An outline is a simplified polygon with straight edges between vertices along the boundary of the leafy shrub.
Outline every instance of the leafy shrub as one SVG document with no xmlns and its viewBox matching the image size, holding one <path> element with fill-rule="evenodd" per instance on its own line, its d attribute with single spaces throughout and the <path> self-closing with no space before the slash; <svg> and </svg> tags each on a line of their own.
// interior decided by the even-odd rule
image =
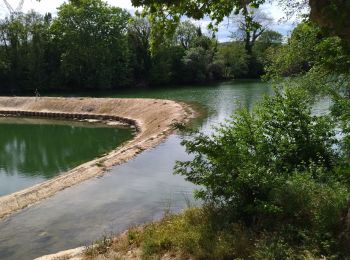
<svg viewBox="0 0 350 260">
<path fill-rule="evenodd" d="M 332 147 L 336 142 L 333 123 L 328 116 L 311 116 L 311 109 L 305 91 L 287 88 L 285 92 L 277 91 L 273 97 L 266 97 L 253 113 L 243 110 L 238 111 L 227 124 L 218 128 L 216 133 L 209 137 L 199 133 L 192 139 L 183 142 L 188 152 L 194 155 L 194 160 L 185 162 L 178 162 L 175 169 L 176 173 L 185 175 L 188 180 L 206 188 L 197 192 L 197 197 L 227 208 L 235 219 L 243 221 L 247 224 L 257 220 L 257 215 L 273 214 L 284 210 L 269 199 L 270 192 L 285 183 L 287 178 L 295 172 L 307 170 L 310 165 L 331 169 L 338 155 Z M 321 177 L 316 174 L 316 179 Z"/>
</svg>

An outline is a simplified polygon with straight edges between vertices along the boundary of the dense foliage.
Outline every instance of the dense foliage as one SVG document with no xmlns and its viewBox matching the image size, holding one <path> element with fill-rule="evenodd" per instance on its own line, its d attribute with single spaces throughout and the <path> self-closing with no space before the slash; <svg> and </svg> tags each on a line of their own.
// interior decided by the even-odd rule
<svg viewBox="0 0 350 260">
<path fill-rule="evenodd" d="M 128 84 L 130 79 L 130 69 L 128 65 L 129 57 L 127 37 L 127 32 L 128 20 L 130 15 L 125 11 L 119 8 L 109 6 L 105 3 L 100 1 L 86 0 L 68 4 L 63 4 L 58 10 L 58 17 L 54 19 L 49 29 L 52 40 L 59 55 L 59 61 L 60 65 L 58 69 L 61 84 L 75 88 L 109 88 L 112 86 L 124 86 Z"/>
<path fill-rule="evenodd" d="M 159 30 L 157 48 L 152 51 L 151 46 L 152 31 L 156 25 L 152 23 L 146 18 L 131 15 L 123 9 L 111 6 L 100 0 L 79 0 L 66 3 L 59 7 L 57 16 L 53 18 L 50 14 L 44 16 L 32 11 L 28 13 L 14 13 L 10 16 L 0 21 L 0 79 L 2 83 L 0 87 L 0 92 L 18 93 L 23 92 L 35 93 L 35 89 L 41 90 L 65 90 L 108 89 L 126 87 L 169 84 L 204 83 L 217 80 L 241 77 L 259 77 L 263 72 L 263 66 L 267 50 L 276 46 L 275 38 L 267 37 L 262 30 L 258 37 L 254 38 L 255 46 L 260 42 L 260 48 L 252 49 L 248 52 L 244 47 L 244 37 L 231 43 L 220 44 L 217 39 L 203 34 L 200 28 L 188 21 L 180 22 L 172 33 L 167 35 L 163 34 Z M 260 68 L 257 73 L 250 73 L 249 66 L 253 59 L 256 66 Z"/>
<path fill-rule="evenodd" d="M 350 70 L 349 46 L 337 37 L 329 36 L 316 25 L 310 22 L 303 22 L 296 27 L 293 31 L 291 37 L 286 45 L 280 45 L 279 48 L 275 48 L 273 53 L 270 53 L 267 58 L 268 67 L 267 69 L 269 78 L 298 76 L 307 74 L 311 71 L 317 71 L 321 76 L 327 74 L 339 75 L 342 74 L 349 74 Z M 320 73 L 322 69 L 324 73 Z"/>
</svg>

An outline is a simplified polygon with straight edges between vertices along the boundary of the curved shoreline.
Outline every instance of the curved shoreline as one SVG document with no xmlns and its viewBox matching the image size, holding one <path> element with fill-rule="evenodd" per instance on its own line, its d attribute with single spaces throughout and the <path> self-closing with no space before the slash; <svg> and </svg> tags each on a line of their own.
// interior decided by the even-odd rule
<svg viewBox="0 0 350 260">
<path fill-rule="evenodd" d="M 60 191 L 94 177 L 101 175 L 113 166 L 120 164 L 132 158 L 144 150 L 151 148 L 163 141 L 174 129 L 172 124 L 186 122 L 193 116 L 193 112 L 185 104 L 169 100 L 149 99 L 128 99 L 106 98 L 68 98 L 46 97 L 34 98 L 36 97 L 0 97 L 0 114 L 13 115 L 19 115 L 70 118 L 70 119 L 79 118 L 92 119 L 113 120 L 129 124 L 135 126 L 137 134 L 134 138 L 104 156 L 82 164 L 70 170 L 44 182 L 14 193 L 0 197 L 0 219 L 5 217 L 19 210 L 29 206 L 54 195 Z"/>
</svg>

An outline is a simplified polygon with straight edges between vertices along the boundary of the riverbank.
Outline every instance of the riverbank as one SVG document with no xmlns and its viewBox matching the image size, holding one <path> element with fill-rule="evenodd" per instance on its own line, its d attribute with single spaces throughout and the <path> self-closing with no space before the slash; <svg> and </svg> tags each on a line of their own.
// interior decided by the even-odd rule
<svg viewBox="0 0 350 260">
<path fill-rule="evenodd" d="M 62 190 L 104 173 L 114 165 L 120 164 L 132 158 L 144 150 L 151 148 L 163 141 L 174 129 L 174 124 L 185 122 L 193 116 L 194 111 L 186 104 L 168 100 L 146 99 L 126 99 L 104 98 L 70 98 L 42 97 L 38 98 L 18 97 L 0 97 L 0 114 L 10 115 L 35 116 L 41 116 L 51 118 L 64 118 L 97 119 L 118 121 L 124 123 L 134 126 L 137 130 L 136 137 L 118 148 L 101 157 L 83 164 L 54 178 L 34 186 L 12 194 L 0 197 L 0 218 L 7 216 L 19 210 L 34 204 L 53 195 Z"/>
<path fill-rule="evenodd" d="M 211 222 L 210 213 L 204 208 L 190 208 L 179 214 L 166 214 L 161 220 L 130 228 L 126 231 L 118 235 L 108 237 L 104 237 L 96 241 L 90 246 L 85 246 L 39 257 L 34 260 L 55 260 L 59 259 L 76 260 L 105 259 L 167 259 L 205 259 L 212 258 L 213 255 L 209 255 L 203 246 L 204 244 L 211 245 L 210 249 L 219 248 L 222 250 L 230 250 L 226 241 L 222 241 L 224 237 L 216 233 L 214 241 L 221 241 L 212 243 L 213 230 L 211 230 Z M 208 234 L 205 237 L 204 233 Z"/>
<path fill-rule="evenodd" d="M 349 259 L 337 256 L 331 257 L 320 255 L 318 246 L 307 241 L 300 241 L 295 244 L 282 238 L 288 231 L 284 230 L 280 233 L 276 231 L 262 230 L 247 226 L 243 223 L 232 223 L 228 225 L 221 222 L 224 217 L 217 214 L 218 212 L 209 207 L 201 207 L 197 208 L 190 208 L 179 214 L 165 214 L 164 218 L 158 221 L 130 228 L 126 231 L 116 236 L 106 236 L 96 241 L 91 246 L 82 247 L 40 257 L 34 260 L 56 260 L 60 259 L 71 260 L 104 260 L 121 259 L 126 260 L 149 259 L 175 260 L 182 259 L 311 259 Z"/>
</svg>

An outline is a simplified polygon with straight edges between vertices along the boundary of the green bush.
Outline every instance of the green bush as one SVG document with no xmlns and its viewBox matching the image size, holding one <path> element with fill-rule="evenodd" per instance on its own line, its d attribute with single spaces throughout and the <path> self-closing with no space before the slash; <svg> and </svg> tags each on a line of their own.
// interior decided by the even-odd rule
<svg viewBox="0 0 350 260">
<path fill-rule="evenodd" d="M 273 97 L 266 97 L 253 113 L 243 110 L 238 111 L 227 124 L 219 127 L 214 135 L 210 136 L 199 134 L 192 139 L 183 142 L 188 152 L 194 155 L 194 160 L 185 162 L 178 162 L 175 169 L 176 173 L 185 175 L 188 180 L 206 188 L 197 192 L 197 197 L 213 202 L 217 205 L 229 208 L 234 217 L 247 223 L 251 223 L 261 214 L 274 214 L 284 210 L 269 199 L 270 192 L 284 184 L 287 178 L 295 172 L 307 170 L 310 166 L 323 167 L 327 170 L 331 170 L 338 156 L 332 146 L 336 143 L 334 125 L 328 116 L 313 116 L 306 93 L 302 90 L 287 88 L 284 93 L 277 91 Z M 314 178 L 321 178 L 316 172 Z"/>
<path fill-rule="evenodd" d="M 343 220 L 349 198 L 349 183 L 346 179 L 350 171 L 340 162 L 343 154 L 336 137 L 335 124 L 329 115 L 315 116 L 311 114 L 311 99 L 303 89 L 287 87 L 283 90 L 276 90 L 274 96 L 266 97 L 251 114 L 248 110 L 239 110 L 226 125 L 221 125 L 213 135 L 209 136 L 199 133 L 193 137 L 183 141 L 187 151 L 194 156 L 191 161 L 177 162 L 174 172 L 184 175 L 186 179 L 202 187 L 196 193 L 197 197 L 204 200 L 206 204 L 217 210 L 222 229 L 234 223 L 243 223 L 248 229 L 276 234 L 280 240 L 267 242 L 266 253 L 276 255 L 270 259 L 281 259 L 277 252 L 279 248 L 288 247 L 295 248 L 301 247 L 305 251 L 309 247 L 321 254 L 330 255 L 334 252 L 339 252 L 340 235 L 345 228 Z M 303 252 L 297 250 L 302 256 Z"/>
</svg>

